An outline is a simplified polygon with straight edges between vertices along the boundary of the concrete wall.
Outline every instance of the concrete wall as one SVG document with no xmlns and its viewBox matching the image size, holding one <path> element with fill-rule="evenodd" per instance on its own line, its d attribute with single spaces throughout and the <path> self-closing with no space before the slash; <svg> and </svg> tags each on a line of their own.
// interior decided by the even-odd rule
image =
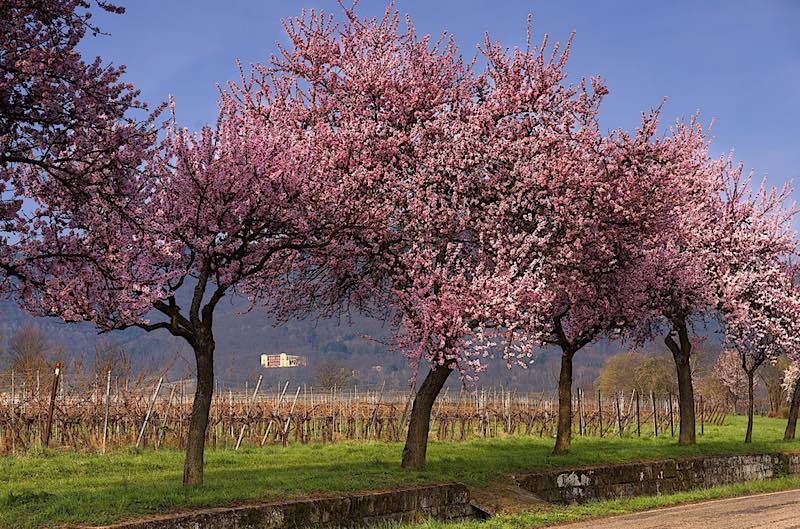
<svg viewBox="0 0 800 529">
<path fill-rule="evenodd" d="M 536 472 L 514 477 L 520 487 L 545 501 L 557 503 L 581 502 L 596 499 L 608 499 L 641 495 L 654 495 L 776 477 L 783 475 L 800 473 L 800 455 L 776 454 L 754 454 L 750 455 L 708 456 L 684 459 L 625 464 L 569 470 Z"/>
<path fill-rule="evenodd" d="M 459 520 L 472 516 L 472 508 L 469 502 L 469 492 L 465 486 L 457 483 L 447 483 L 354 495 L 280 502 L 230 508 L 204 509 L 176 515 L 166 515 L 106 526 L 106 529 L 288 529 L 312 527 L 349 527 L 362 526 L 387 521 L 414 521 L 429 517 L 445 520 Z"/>
</svg>

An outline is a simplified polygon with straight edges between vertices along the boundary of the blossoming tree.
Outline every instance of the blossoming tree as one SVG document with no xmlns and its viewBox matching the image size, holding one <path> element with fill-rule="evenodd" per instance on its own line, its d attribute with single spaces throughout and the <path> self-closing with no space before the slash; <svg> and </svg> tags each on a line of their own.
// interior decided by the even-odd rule
<svg viewBox="0 0 800 529">
<path fill-rule="evenodd" d="M 728 391 L 734 402 L 734 414 L 737 409 L 737 402 L 741 399 L 747 398 L 747 391 L 748 383 L 746 374 L 742 367 L 742 363 L 739 355 L 737 351 L 729 348 L 722 351 L 715 362 L 714 367 L 714 375 L 721 383 L 724 388 Z"/>
<path fill-rule="evenodd" d="M 0 267 L 15 276 L 26 257 L 8 244 L 16 239 L 15 232 L 25 229 L 26 219 L 20 216 L 23 196 L 18 180 L 44 174 L 49 178 L 58 179 L 78 193 L 82 186 L 106 179 L 112 174 L 137 167 L 154 141 L 153 116 L 141 116 L 147 107 L 137 99 L 139 92 L 131 85 L 121 80 L 125 68 L 104 64 L 100 58 L 86 63 L 75 48 L 88 32 L 96 35 L 100 30 L 92 23 L 89 9 L 94 3 L 87 0 L 48 0 L 37 2 L 2 0 L 0 4 L 0 72 L 0 215 L 4 233 L 13 235 L 4 241 L 0 255 Z M 96 2 L 105 11 L 121 13 L 125 10 L 105 2 Z"/>
<path fill-rule="evenodd" d="M 483 161 L 475 147 L 481 140 L 466 118 L 474 111 L 477 82 L 469 68 L 463 64 L 452 41 L 445 38 L 438 42 L 417 35 L 409 20 L 402 29 L 398 14 L 390 6 L 381 19 L 362 19 L 346 8 L 341 22 L 323 13 L 312 12 L 286 22 L 290 44 L 262 69 L 265 84 L 277 78 L 302 101 L 297 122 L 314 147 L 306 167 L 328 175 L 353 191 L 341 207 L 361 212 L 360 232 L 310 259 L 314 281 L 297 274 L 289 283 L 287 291 L 300 290 L 309 310 L 338 310 L 343 304 L 391 318 L 399 347 L 408 357 L 414 368 L 428 370 L 414 398 L 402 466 L 415 469 L 424 466 L 432 404 L 454 369 L 469 377 L 482 369 L 476 352 L 485 338 L 479 330 L 485 319 L 486 273 L 481 269 L 475 226 L 485 183 L 478 168 Z"/>
<path fill-rule="evenodd" d="M 730 369 L 725 371 L 724 382 L 733 392 L 736 385 L 741 384 L 741 373 L 746 377 L 744 387 L 748 400 L 748 420 L 745 438 L 746 443 L 752 442 L 754 394 L 754 379 L 756 371 L 766 362 L 775 362 L 780 355 L 787 351 L 796 350 L 800 333 L 798 327 L 800 312 L 800 300 L 786 293 L 792 292 L 786 285 L 786 276 L 780 268 L 776 267 L 771 270 L 763 270 L 756 274 L 752 270 L 745 274 L 739 273 L 738 285 L 728 287 L 736 290 L 726 304 L 729 311 L 724 314 L 727 341 L 733 344 L 733 350 L 740 372 L 740 377 L 731 377 Z"/>
<path fill-rule="evenodd" d="M 727 235 L 723 251 L 724 261 L 719 270 L 720 309 L 727 342 L 731 344 L 745 375 L 748 400 L 748 421 L 745 442 L 752 441 L 754 373 L 766 362 L 775 362 L 782 353 L 792 354 L 800 345 L 800 299 L 797 295 L 788 261 L 796 252 L 794 234 L 789 223 L 796 210 L 783 207 L 784 198 L 788 195 L 788 190 L 768 190 L 762 185 L 755 193 L 751 188 L 749 175 L 743 177 L 741 166 L 728 170 L 730 177 L 726 192 L 724 223 L 720 229 Z"/>
<path fill-rule="evenodd" d="M 214 313 L 221 299 L 237 291 L 255 297 L 269 291 L 272 280 L 281 273 L 290 273 L 298 250 L 322 244 L 329 225 L 323 216 L 330 212 L 319 199 L 319 186 L 308 180 L 308 174 L 299 170 L 304 155 L 287 131 L 294 130 L 282 121 L 292 115 L 239 99 L 233 89 L 222 96 L 218 124 L 193 134 L 172 123 L 161 149 L 138 170 L 123 174 L 76 194 L 55 179 L 39 178 L 27 180 L 25 190 L 39 203 L 19 248 L 36 259 L 26 268 L 30 278 L 38 287 L 22 296 L 26 307 L 37 314 L 58 316 L 68 321 L 92 321 L 105 331 L 137 326 L 148 331 L 164 330 L 186 341 L 194 350 L 197 368 L 197 383 L 188 433 L 184 481 L 187 485 L 203 482 L 203 453 L 214 382 Z"/>
<path fill-rule="evenodd" d="M 646 319 L 642 327 L 643 335 L 653 337 L 666 332 L 664 340 L 675 361 L 678 384 L 679 424 L 679 444 L 693 444 L 695 440 L 694 394 L 691 369 L 692 325 L 716 314 L 717 297 L 710 271 L 714 269 L 718 255 L 715 249 L 717 220 L 720 209 L 718 195 L 721 190 L 721 170 L 718 163 L 709 157 L 707 139 L 700 127 L 694 120 L 689 123 L 677 122 L 663 139 L 660 155 L 665 193 L 662 197 L 670 206 L 663 229 L 653 238 L 646 241 L 646 288 L 649 295 L 650 318 Z"/>
</svg>

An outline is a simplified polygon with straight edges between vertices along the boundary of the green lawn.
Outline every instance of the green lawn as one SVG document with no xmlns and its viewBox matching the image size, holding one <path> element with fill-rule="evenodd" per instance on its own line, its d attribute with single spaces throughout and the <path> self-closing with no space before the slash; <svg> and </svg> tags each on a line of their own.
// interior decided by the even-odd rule
<svg viewBox="0 0 800 529">
<path fill-rule="evenodd" d="M 800 451 L 800 442 L 782 442 L 785 420 L 756 418 L 753 444 L 742 444 L 745 422 L 742 417 L 732 417 L 721 427 L 707 426 L 705 434 L 694 447 L 678 447 L 673 438 L 575 438 L 571 455 L 551 456 L 552 439 L 518 437 L 457 443 L 431 442 L 427 470 L 420 472 L 404 472 L 398 464 L 402 448 L 400 444 L 354 444 L 318 445 L 211 451 L 207 453 L 206 484 L 199 488 L 181 487 L 182 454 L 175 451 L 120 452 L 106 455 L 72 453 L 0 458 L 0 527 L 42 527 L 69 523 L 100 524 L 148 513 L 164 512 L 190 506 L 216 506 L 246 501 L 281 499 L 312 494 L 386 488 L 396 485 L 444 480 L 456 480 L 471 485 L 480 485 L 513 473 L 527 470 L 708 454 L 774 451 Z M 524 521 L 527 528 L 534 522 Z"/>
</svg>

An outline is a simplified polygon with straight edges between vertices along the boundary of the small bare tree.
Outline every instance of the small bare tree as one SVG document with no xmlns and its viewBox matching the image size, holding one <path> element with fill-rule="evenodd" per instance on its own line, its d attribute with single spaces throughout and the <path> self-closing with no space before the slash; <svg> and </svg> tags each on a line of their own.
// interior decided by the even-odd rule
<svg viewBox="0 0 800 529">
<path fill-rule="evenodd" d="M 22 327 L 13 334 L 9 340 L 8 353 L 10 360 L 11 368 L 16 371 L 22 372 L 45 368 L 47 351 L 49 347 L 49 342 L 44 332 L 37 325 L 27 325 Z"/>
<path fill-rule="evenodd" d="M 336 387 L 340 387 L 348 384 L 352 377 L 352 370 L 341 362 L 331 361 L 327 361 L 319 364 L 315 369 L 313 380 L 314 386 L 324 389 L 330 389 Z"/>
<path fill-rule="evenodd" d="M 122 346 L 107 340 L 101 340 L 96 343 L 94 358 L 92 364 L 92 373 L 98 376 L 105 376 L 108 372 L 112 372 L 114 376 L 124 379 L 128 378 L 132 372 L 128 351 Z"/>
</svg>

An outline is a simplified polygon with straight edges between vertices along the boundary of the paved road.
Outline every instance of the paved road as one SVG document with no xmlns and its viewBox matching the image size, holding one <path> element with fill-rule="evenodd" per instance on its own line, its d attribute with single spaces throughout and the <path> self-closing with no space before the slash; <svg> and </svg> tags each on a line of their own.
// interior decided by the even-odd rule
<svg viewBox="0 0 800 529">
<path fill-rule="evenodd" d="M 559 526 L 558 529 L 681 529 L 688 528 L 711 529 L 800 529 L 800 490 L 787 491 L 711 501 L 644 512 L 640 513 Z"/>
</svg>

